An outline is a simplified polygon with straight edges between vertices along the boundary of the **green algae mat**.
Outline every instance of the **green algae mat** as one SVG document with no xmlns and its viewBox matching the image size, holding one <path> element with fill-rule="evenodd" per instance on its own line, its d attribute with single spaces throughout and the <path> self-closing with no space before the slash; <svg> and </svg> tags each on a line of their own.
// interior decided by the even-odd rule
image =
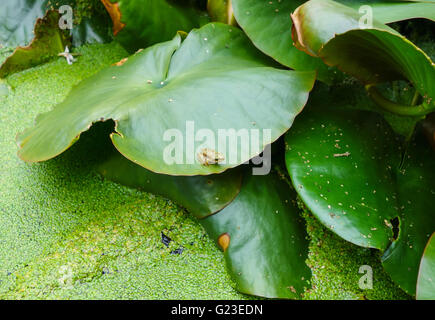
<svg viewBox="0 0 435 320">
<path fill-rule="evenodd" d="M 0 225 L 0 298 L 8 299 L 251 299 L 251 296 L 240 294 L 234 289 L 235 285 L 227 273 L 223 254 L 208 237 L 200 223 L 186 211 L 169 200 L 103 179 L 96 169 L 112 146 L 108 136 L 114 125 L 108 122 L 95 127 L 81 137 L 81 141 L 61 156 L 44 163 L 31 165 L 17 158 L 16 133 L 31 125 L 36 114 L 49 110 L 64 98 L 75 84 L 125 57 L 127 53 L 116 43 L 105 45 L 91 45 L 78 48 L 81 55 L 77 62 L 70 66 L 61 58 L 47 64 L 12 75 L 7 78 L 8 93 L 0 101 L 1 126 Z M 313 217 L 306 213 L 308 233 L 310 237 L 308 264 L 313 272 L 313 288 L 304 297 L 308 299 L 386 299 L 407 298 L 406 294 L 396 287 L 383 271 L 374 252 L 369 249 L 358 248 L 340 239 L 320 225 Z M 361 265 L 371 265 L 374 270 L 373 290 L 360 290 L 357 284 L 361 276 L 358 272 Z M 161 241 L 161 232 L 173 239 L 167 248 Z M 170 253 L 179 248 L 184 248 L 180 255 Z"/>
<path fill-rule="evenodd" d="M 294 0 L 179 0 L 58 0 L 3 0 L 0 14 L 0 299 L 434 299 L 434 217 L 432 204 L 435 199 L 435 90 L 434 1 Z"/>
<path fill-rule="evenodd" d="M 87 138 L 84 134 L 83 139 L 91 143 L 79 145 L 64 156 L 40 165 L 31 166 L 17 159 L 15 137 L 16 132 L 31 124 L 35 115 L 50 108 L 62 99 L 77 82 L 124 57 L 127 53 L 117 45 L 97 45 L 82 48 L 80 61 L 69 67 L 63 59 L 8 77 L 9 93 L 1 102 L 1 178 L 0 293 L 2 298 L 57 298 L 180 299 L 242 298 L 233 288 L 224 266 L 223 257 L 195 220 L 179 207 L 166 199 L 137 191 L 103 180 L 94 168 L 107 144 L 104 139 L 92 144 L 92 138 L 97 132 L 90 132 Z M 173 255 L 160 241 L 161 231 L 170 236 L 174 244 L 186 248 L 181 256 Z M 95 131 L 107 132 L 107 128 L 101 127 Z"/>
</svg>

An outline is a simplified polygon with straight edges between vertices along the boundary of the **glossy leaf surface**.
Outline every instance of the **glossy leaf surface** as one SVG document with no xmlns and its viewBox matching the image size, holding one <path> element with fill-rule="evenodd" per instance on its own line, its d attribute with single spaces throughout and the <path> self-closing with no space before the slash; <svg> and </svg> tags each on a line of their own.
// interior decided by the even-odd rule
<svg viewBox="0 0 435 320">
<path fill-rule="evenodd" d="M 320 60 L 301 52 L 294 47 L 291 35 L 291 24 L 290 13 L 294 11 L 298 6 L 304 3 L 304 1 L 298 0 L 269 1 L 257 0 L 232 0 L 234 14 L 238 23 L 252 41 L 261 51 L 270 56 L 282 64 L 296 70 L 316 70 L 320 69 L 320 78 L 328 77 L 326 68 Z"/>
<path fill-rule="evenodd" d="M 241 192 L 233 202 L 221 211 L 201 221 L 208 233 L 224 251 L 228 269 L 236 283 L 238 290 L 244 293 L 271 298 L 291 298 L 300 299 L 311 276 L 310 270 L 305 263 L 308 252 L 308 242 L 306 238 L 305 226 L 300 217 L 289 187 L 274 174 L 263 176 L 254 176 L 246 174 L 244 178 Z"/>
<path fill-rule="evenodd" d="M 293 128 L 286 136 L 286 162 L 290 176 L 297 191 L 310 210 L 329 228 L 343 238 L 357 245 L 382 249 L 387 247 L 393 235 L 389 222 L 397 213 L 392 207 L 392 192 L 394 185 L 391 175 L 400 162 L 400 146 L 390 133 L 390 129 L 380 116 L 373 113 L 353 111 L 349 112 L 342 111 L 335 116 L 329 116 L 322 112 L 311 112 L 295 123 Z"/>
<path fill-rule="evenodd" d="M 314 110 L 301 116 L 286 136 L 286 164 L 295 189 L 307 206 L 323 224 L 341 237 L 357 245 L 385 250 L 383 262 L 385 268 L 395 282 L 410 294 L 414 294 L 419 261 L 428 237 L 435 227 L 435 216 L 431 210 L 431 204 L 435 198 L 435 177 L 433 173 L 434 154 L 424 141 L 413 142 L 407 150 L 402 163 L 402 156 L 405 151 L 400 138 L 394 134 L 381 116 L 369 112 L 329 110 L 329 112 Z M 394 239 L 393 227 L 397 221 L 399 232 L 398 238 Z"/>
<path fill-rule="evenodd" d="M 116 148 L 125 156 L 134 162 L 154 172 L 176 175 L 192 175 L 218 173 L 245 162 L 259 153 L 269 142 L 262 139 L 263 130 L 270 130 L 271 141 L 275 140 L 291 126 L 296 115 L 301 111 L 307 100 L 314 81 L 314 74 L 310 72 L 298 72 L 275 69 L 268 66 L 269 61 L 252 46 L 242 32 L 235 28 L 220 23 L 207 25 L 200 29 L 192 31 L 182 44 L 180 35 L 172 40 L 149 48 L 131 57 L 122 65 L 109 68 L 84 81 L 74 88 L 64 102 L 55 107 L 52 111 L 41 115 L 37 118 L 36 125 L 18 136 L 19 156 L 26 161 L 43 161 L 54 157 L 65 150 L 79 138 L 80 133 L 88 129 L 94 122 L 112 118 L 116 123 L 115 133 L 111 137 Z M 188 126 L 191 121 L 196 129 L 207 128 L 216 139 L 219 135 L 219 130 L 230 130 L 250 132 L 254 130 L 260 134 L 259 139 L 252 138 L 249 146 L 240 142 L 234 147 L 229 143 L 219 151 L 225 156 L 226 162 L 210 165 L 200 164 L 197 159 L 198 151 L 204 144 L 202 137 L 194 141 L 196 131 L 190 136 Z M 172 147 L 181 154 L 181 159 L 171 159 L 168 154 Z M 174 135 L 165 141 L 167 134 Z M 213 139 L 205 139 L 218 145 Z"/>
<path fill-rule="evenodd" d="M 435 153 L 430 147 L 422 136 L 419 136 L 408 148 L 404 158 L 403 164 L 396 176 L 397 181 L 398 199 L 397 204 L 400 210 L 399 219 L 399 233 L 397 241 L 393 242 L 383 255 L 382 259 L 384 267 L 394 281 L 407 292 L 413 295 L 416 295 L 416 285 L 420 261 L 427 242 L 430 236 L 435 230 L 435 210 L 433 206 L 435 199 L 435 173 L 434 169 L 435 159 Z"/>
<path fill-rule="evenodd" d="M 435 80 L 435 65 L 425 53 L 405 38 L 389 27 L 375 20 L 370 28 L 360 28 L 360 13 L 353 9 L 330 0 L 311 0 L 298 8 L 292 16 L 293 22 L 293 38 L 297 47 L 311 55 L 322 58 L 326 64 L 337 67 L 341 70 L 354 76 L 366 84 L 375 84 L 395 80 L 409 80 L 424 100 L 417 109 L 411 110 L 405 107 L 403 112 L 414 112 L 435 109 L 435 88 L 433 84 Z M 381 106 L 389 103 L 380 99 L 375 99 Z"/>
<path fill-rule="evenodd" d="M 275 59 L 282 64 L 296 70 L 318 70 L 320 79 L 329 81 L 334 77 L 318 59 L 299 52 L 294 46 L 291 34 L 292 22 L 289 17 L 298 7 L 307 1 L 301 0 L 275 0 L 271 1 L 257 0 L 232 0 L 234 11 L 237 21 L 253 42 L 261 51 Z M 428 18 L 433 20 L 435 16 L 435 3 L 431 3 L 424 1 L 415 1 L 411 2 L 403 1 L 388 1 L 383 0 L 373 1 L 341 0 L 341 2 L 356 9 L 360 19 L 367 12 L 363 10 L 360 14 L 358 11 L 363 5 L 369 5 L 372 13 L 375 18 L 382 23 L 386 23 L 418 17 Z M 334 19 L 328 19 L 324 22 L 334 24 Z"/>
<path fill-rule="evenodd" d="M 242 179 L 241 170 L 237 169 L 229 170 L 221 174 L 204 176 L 173 176 L 154 173 L 130 161 L 118 153 L 116 153 L 110 158 L 98 167 L 98 171 L 106 178 L 124 185 L 167 197 L 181 205 L 198 218 L 203 218 L 222 209 L 232 201 L 240 191 Z"/>
<path fill-rule="evenodd" d="M 433 233 L 428 242 L 425 249 L 420 265 L 418 282 L 417 283 L 417 299 L 422 300 L 435 300 L 435 233 Z"/>
<path fill-rule="evenodd" d="M 207 22 L 207 17 L 193 6 L 175 1 L 161 0 L 102 0 L 112 19 L 113 23 L 113 32 L 117 40 L 128 50 L 134 51 L 140 48 L 145 48 L 154 44 L 172 39 L 175 33 L 179 31 L 187 32 Z"/>
</svg>

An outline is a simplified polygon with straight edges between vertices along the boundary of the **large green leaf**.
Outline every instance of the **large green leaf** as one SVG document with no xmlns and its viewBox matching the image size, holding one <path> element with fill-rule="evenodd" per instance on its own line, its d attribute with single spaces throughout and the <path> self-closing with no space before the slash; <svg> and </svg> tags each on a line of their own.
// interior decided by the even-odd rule
<svg viewBox="0 0 435 320">
<path fill-rule="evenodd" d="M 291 31 L 291 24 L 290 13 L 305 1 L 297 0 L 268 1 L 262 0 L 232 0 L 234 14 L 238 23 L 255 45 L 262 51 L 284 65 L 297 70 L 320 70 L 319 78 L 324 79 L 330 79 L 326 68 L 320 59 L 317 59 L 297 50 L 292 44 Z"/>
<path fill-rule="evenodd" d="M 63 52 L 66 45 L 70 45 L 70 38 L 66 32 L 58 28 L 58 23 L 60 16 L 58 12 L 53 10 L 54 11 L 48 11 L 44 18 L 38 19 L 35 26 L 35 37 L 29 46 L 25 47 L 18 47 L 5 61 L 0 67 L 0 78 L 3 78 L 12 73 L 20 71 L 41 64 L 58 55 L 58 53 Z"/>
<path fill-rule="evenodd" d="M 366 29 L 360 26 L 360 13 L 353 9 L 333 1 L 327 0 L 312 0 L 299 7 L 292 16 L 293 22 L 293 38 L 298 48 L 314 56 L 322 58 L 326 64 L 337 67 L 343 71 L 356 77 L 369 86 L 367 87 L 372 98 L 382 107 L 394 113 L 406 115 L 413 115 L 426 114 L 435 108 L 435 65 L 424 52 L 402 36 L 377 20 L 373 20 L 373 26 Z M 420 105 L 410 107 L 396 104 L 382 97 L 373 85 L 383 82 L 402 79 L 410 81 L 423 100 Z"/>
<path fill-rule="evenodd" d="M 103 163 L 98 166 L 98 171 L 106 178 L 130 187 L 138 188 L 142 190 L 167 197 L 181 205 L 198 218 L 203 218 L 222 209 L 232 201 L 240 191 L 242 178 L 241 170 L 237 168 L 225 172 L 221 174 L 202 176 L 173 176 L 154 173 L 130 161 L 118 153 L 116 153 Z"/>
<path fill-rule="evenodd" d="M 38 116 L 35 126 L 18 135 L 19 155 L 25 161 L 43 161 L 54 157 L 64 151 L 79 138 L 80 133 L 88 129 L 94 122 L 112 118 L 116 123 L 115 133 L 111 135 L 114 145 L 127 158 L 154 172 L 177 175 L 192 175 L 218 173 L 245 162 L 259 153 L 266 145 L 275 140 L 291 126 L 295 117 L 302 109 L 306 102 L 314 81 L 314 72 L 298 72 L 274 69 L 268 66 L 268 61 L 252 46 L 242 32 L 236 28 L 214 22 L 191 32 L 182 44 L 179 34 L 171 41 L 153 46 L 131 57 L 122 65 L 109 68 L 84 81 L 74 88 L 64 102 L 55 107 L 52 111 Z M 230 144 L 216 149 L 225 156 L 225 161 L 212 165 L 203 165 L 197 161 L 198 150 L 204 145 L 204 141 L 194 141 L 186 127 L 188 120 L 197 129 L 208 128 L 215 138 L 219 136 L 219 130 L 231 130 L 258 133 L 259 139 L 252 137 L 248 146 L 244 143 Z M 165 154 L 171 145 L 180 150 L 182 158 L 176 163 L 166 162 Z M 180 134 L 170 142 L 163 140 L 166 133 L 175 131 Z M 270 129 L 271 141 L 263 140 L 263 130 Z M 211 139 L 204 139 L 210 143 L 217 143 Z"/>
<path fill-rule="evenodd" d="M 311 112 L 295 123 L 293 128 L 286 136 L 286 162 L 290 176 L 297 191 L 307 206 L 320 221 L 344 239 L 361 246 L 383 249 L 387 247 L 393 235 L 388 221 L 398 214 L 392 207 L 393 200 L 391 193 L 394 188 L 394 183 L 391 178 L 391 171 L 395 169 L 400 162 L 400 151 L 398 143 L 391 136 L 388 126 L 381 117 L 373 113 L 353 111 L 349 112 L 342 111 L 333 117 L 323 112 Z"/>
<path fill-rule="evenodd" d="M 34 37 L 33 32 L 36 20 L 43 17 L 47 10 L 57 9 L 63 5 L 70 5 L 74 11 L 75 22 L 77 22 L 77 16 L 79 15 L 78 8 L 83 9 L 81 4 L 79 5 L 76 0 L 59 0 L 55 1 L 45 0 L 2 0 L 0 11 L 0 44 L 7 47 L 12 47 L 28 45 Z M 97 12 L 93 12 L 91 17 L 83 17 L 79 24 L 75 24 L 72 30 L 75 45 L 80 45 L 86 42 L 102 42 L 108 40 L 108 22 L 106 18 L 107 13 L 101 12 L 101 14 Z M 93 8 L 93 4 L 87 2 L 86 7 Z"/>
<path fill-rule="evenodd" d="M 233 0 L 234 13 L 239 24 L 258 48 L 268 55 L 272 57 L 282 64 L 297 70 L 318 70 L 320 79 L 330 81 L 333 75 L 327 72 L 326 68 L 317 58 L 309 56 L 298 51 L 293 45 L 291 33 L 292 22 L 289 15 L 299 6 L 307 1 L 301 0 L 275 0 L 271 1 L 261 0 Z M 352 0 L 340 0 L 345 4 L 357 9 L 364 5 L 370 5 L 374 17 L 379 21 L 383 23 L 388 23 L 401 20 L 418 17 L 425 17 L 433 20 L 435 16 L 435 4 L 424 1 L 417 1 L 413 2 L 380 0 L 374 1 Z M 334 19 L 324 21 L 328 23 L 335 24 Z M 359 14 L 358 19 L 364 14 Z"/>
<path fill-rule="evenodd" d="M 274 174 L 270 174 L 266 176 L 254 176 L 246 174 L 244 178 L 241 192 L 233 202 L 221 211 L 205 219 L 200 220 L 210 236 L 214 239 L 224 252 L 228 269 L 235 281 L 238 290 L 244 293 L 272 298 L 291 298 L 300 299 L 306 287 L 311 276 L 310 270 L 305 263 L 308 252 L 308 243 L 304 224 L 301 220 L 289 186 Z"/>
<path fill-rule="evenodd" d="M 315 108 L 310 112 L 305 112 L 298 120 L 286 136 L 286 164 L 295 189 L 310 210 L 324 225 L 343 238 L 357 245 L 385 250 L 383 258 L 384 266 L 394 281 L 410 294 L 414 294 L 419 261 L 429 234 L 435 230 L 435 216 L 430 208 L 435 198 L 435 177 L 433 166 L 435 159 L 433 152 L 423 141 L 413 142 L 406 151 L 406 156 L 402 158 L 405 149 L 400 138 L 396 136 L 380 115 L 371 112 L 336 110 L 322 110 Z M 397 221 L 399 230 L 398 239 L 394 239 L 393 228 Z"/>
<path fill-rule="evenodd" d="M 435 233 L 433 233 L 428 242 L 424 251 L 422 259 L 420 264 L 419 275 L 417 285 L 417 299 L 424 300 L 435 300 Z"/>
<path fill-rule="evenodd" d="M 191 5 L 184 3 L 177 3 L 177 1 L 163 0 L 101 0 L 104 4 L 109 12 L 113 22 L 113 31 L 116 38 L 126 49 L 133 51 L 164 41 L 170 40 L 177 31 L 181 31 L 188 32 L 192 29 L 198 27 L 207 21 L 207 16 Z"/>
<path fill-rule="evenodd" d="M 398 195 L 397 205 L 400 211 L 399 218 L 399 235 L 397 241 L 393 242 L 390 247 L 386 250 L 382 258 L 384 267 L 394 281 L 408 293 L 415 295 L 416 291 L 416 283 L 420 261 L 426 244 L 430 236 L 435 230 L 435 209 L 432 207 L 435 200 L 435 172 L 434 168 L 435 160 L 435 154 L 426 142 L 420 135 L 417 140 L 411 143 L 404 157 L 403 164 L 396 176 Z"/>
</svg>

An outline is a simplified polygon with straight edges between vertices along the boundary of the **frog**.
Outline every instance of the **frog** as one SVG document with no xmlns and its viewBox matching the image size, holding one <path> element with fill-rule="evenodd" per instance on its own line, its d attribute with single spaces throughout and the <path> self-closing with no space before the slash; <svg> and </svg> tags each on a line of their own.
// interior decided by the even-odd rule
<svg viewBox="0 0 435 320">
<path fill-rule="evenodd" d="M 197 157 L 199 162 L 203 165 L 207 166 L 211 164 L 218 164 L 226 159 L 224 157 L 221 153 L 209 148 L 202 148 L 199 153 L 198 151 Z"/>
</svg>

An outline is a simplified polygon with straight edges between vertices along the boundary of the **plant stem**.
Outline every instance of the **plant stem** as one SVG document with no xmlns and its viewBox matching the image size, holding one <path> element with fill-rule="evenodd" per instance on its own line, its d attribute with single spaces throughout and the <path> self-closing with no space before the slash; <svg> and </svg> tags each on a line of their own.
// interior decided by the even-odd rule
<svg viewBox="0 0 435 320">
<path fill-rule="evenodd" d="M 414 95 L 411 102 L 411 106 L 416 106 L 418 102 L 418 100 L 420 96 L 419 92 L 416 90 L 415 89 Z"/>
<path fill-rule="evenodd" d="M 414 105 L 410 106 L 406 105 L 401 105 L 387 99 L 383 96 L 375 86 L 370 84 L 365 86 L 366 89 L 371 99 L 379 106 L 385 110 L 400 116 L 423 116 L 434 111 L 435 111 L 435 106 L 428 107 L 430 106 L 425 103 L 418 105 Z M 416 90 L 416 94 L 413 99 L 412 104 L 417 103 L 419 96 L 418 92 Z"/>
</svg>

